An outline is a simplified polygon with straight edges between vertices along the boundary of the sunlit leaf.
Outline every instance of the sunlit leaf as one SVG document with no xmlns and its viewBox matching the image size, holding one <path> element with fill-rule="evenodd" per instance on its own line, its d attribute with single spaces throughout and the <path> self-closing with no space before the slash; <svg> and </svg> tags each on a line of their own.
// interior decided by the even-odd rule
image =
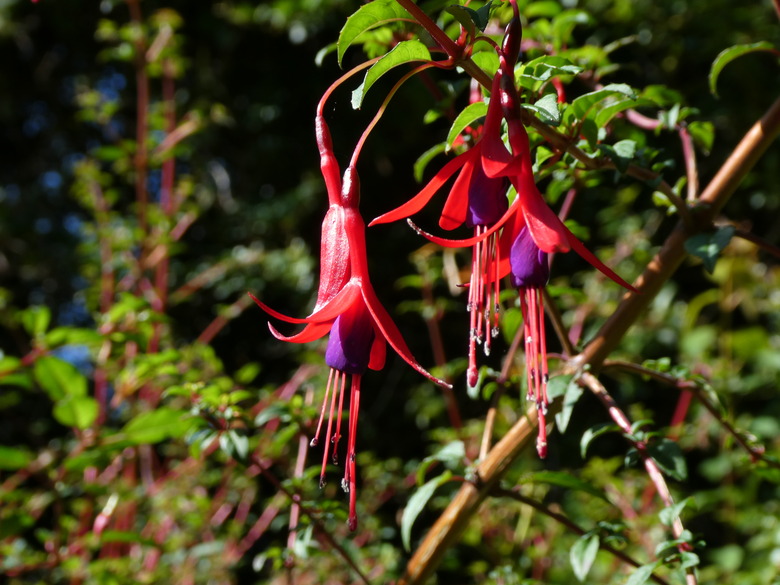
<svg viewBox="0 0 780 585">
<path fill-rule="evenodd" d="M 352 94 L 352 107 L 359 110 L 365 95 L 373 84 L 383 75 L 393 68 L 400 65 L 411 62 L 430 61 L 431 57 L 428 49 L 424 44 L 417 40 L 410 40 L 400 42 L 388 53 L 373 65 L 367 72 L 363 82 Z"/>
<path fill-rule="evenodd" d="M 403 19 L 410 19 L 411 15 L 394 0 L 375 0 L 364 5 L 349 17 L 341 31 L 337 42 L 338 50 L 338 61 L 340 66 L 346 51 L 356 40 L 361 34 L 369 30 L 385 24 Z"/>
</svg>

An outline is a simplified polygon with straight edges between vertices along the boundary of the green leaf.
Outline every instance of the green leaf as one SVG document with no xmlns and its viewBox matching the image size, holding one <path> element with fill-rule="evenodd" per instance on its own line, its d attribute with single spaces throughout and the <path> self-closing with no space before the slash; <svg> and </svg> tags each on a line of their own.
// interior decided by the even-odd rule
<svg viewBox="0 0 780 585">
<path fill-rule="evenodd" d="M 598 534 L 586 533 L 580 537 L 570 550 L 570 561 L 574 572 L 579 581 L 584 581 L 588 574 L 595 560 L 599 547 L 599 538 Z"/>
<path fill-rule="evenodd" d="M 365 95 L 372 85 L 383 75 L 396 66 L 411 62 L 424 61 L 430 61 L 431 57 L 428 49 L 424 44 L 417 40 L 407 40 L 399 43 L 389 52 L 373 65 L 366 73 L 363 83 L 356 89 L 352 92 L 352 107 L 359 110 Z"/>
<path fill-rule="evenodd" d="M 605 494 L 595 486 L 576 477 L 566 472 L 560 471 L 540 471 L 524 476 L 521 481 L 523 483 L 544 483 L 587 493 L 605 501 L 609 502 Z"/>
<path fill-rule="evenodd" d="M 556 414 L 555 418 L 559 433 L 564 433 L 569 424 L 574 407 L 577 402 L 584 392 L 582 388 L 576 381 L 574 376 L 556 376 L 550 380 L 551 383 L 559 378 L 568 379 L 561 382 L 565 384 L 564 391 L 563 404 L 560 412 Z M 550 386 L 548 384 L 548 396 Z"/>
<path fill-rule="evenodd" d="M 596 116 L 595 120 L 598 127 L 604 127 L 619 113 L 629 109 L 633 109 L 641 107 L 650 107 L 654 105 L 652 101 L 645 99 L 638 99 L 626 98 L 624 99 L 619 99 L 613 103 L 600 109 Z"/>
<path fill-rule="evenodd" d="M 480 118 L 486 116 L 488 107 L 486 103 L 482 102 L 476 102 L 469 105 L 461 111 L 453 123 L 447 137 L 447 144 L 451 147 L 458 136 L 462 133 L 465 128 Z"/>
<path fill-rule="evenodd" d="M 416 519 L 435 492 L 438 487 L 449 480 L 452 476 L 451 472 L 447 471 L 440 475 L 430 480 L 422 486 L 410 497 L 407 505 L 402 515 L 401 524 L 402 541 L 406 551 L 410 551 L 411 529 Z"/>
<path fill-rule="evenodd" d="M 709 75 L 709 85 L 711 93 L 717 97 L 717 81 L 720 74 L 725 66 L 737 58 L 749 53 L 759 51 L 764 51 L 775 52 L 774 46 L 765 40 L 757 43 L 736 45 L 728 48 L 719 53 L 713 62 Z"/>
<path fill-rule="evenodd" d="M 555 76 L 564 75 L 575 75 L 581 72 L 583 68 L 575 65 L 569 60 L 563 57 L 554 55 L 544 55 L 526 63 L 521 69 L 519 82 L 525 87 L 532 87 L 533 84 L 528 82 L 544 82 Z"/>
<path fill-rule="evenodd" d="M 670 507 L 666 507 L 659 512 L 659 518 L 662 523 L 667 526 L 672 526 L 682 511 L 687 505 L 690 502 L 691 498 L 687 498 Z"/>
<path fill-rule="evenodd" d="M 166 407 L 161 407 L 154 410 L 140 413 L 128 422 L 121 432 L 125 439 L 134 444 L 153 444 L 169 439 L 178 438 L 182 436 L 191 428 L 193 423 L 192 419 L 185 418 L 184 412 Z"/>
<path fill-rule="evenodd" d="M 444 463 L 447 468 L 452 469 L 456 468 L 465 457 L 465 445 L 461 440 L 456 440 L 449 443 L 433 454 L 425 458 L 421 463 L 417 471 L 416 477 L 418 486 L 423 483 L 426 472 L 434 462 L 438 461 Z"/>
<path fill-rule="evenodd" d="M 551 93 L 544 96 L 533 104 L 523 104 L 523 107 L 536 113 L 542 121 L 551 126 L 556 126 L 560 125 L 561 119 L 561 115 L 556 94 Z"/>
<path fill-rule="evenodd" d="M 476 29 L 479 29 L 483 33 L 489 21 L 490 12 L 492 5 L 492 0 L 477 10 L 465 6 L 455 5 L 451 5 L 445 8 L 445 11 L 453 16 L 462 26 L 467 32 L 472 39 L 476 36 Z"/>
<path fill-rule="evenodd" d="M 99 411 L 99 406 L 97 402 L 94 398 L 87 396 L 67 396 L 55 404 L 53 411 L 54 418 L 64 426 L 73 427 L 83 430 L 91 427 L 97 418 Z"/>
<path fill-rule="evenodd" d="M 644 585 L 651 576 L 653 572 L 661 563 L 661 561 L 653 561 L 655 562 L 640 566 L 629 578 L 625 583 L 625 585 Z"/>
<path fill-rule="evenodd" d="M 440 143 L 431 147 L 418 157 L 414 164 L 414 177 L 417 182 L 422 182 L 425 169 L 430 161 L 438 155 L 445 152 L 447 145 L 446 143 Z"/>
<path fill-rule="evenodd" d="M 26 450 L 0 445 L 0 470 L 15 470 L 23 468 L 29 464 L 33 459 L 32 454 Z"/>
<path fill-rule="evenodd" d="M 685 248 L 687 252 L 701 259 L 707 272 L 712 273 L 714 270 L 716 262 L 721 251 L 728 245 L 735 232 L 734 226 L 724 226 L 719 228 L 714 232 L 707 232 L 694 235 L 685 242 Z"/>
<path fill-rule="evenodd" d="M 67 396 L 80 397 L 87 395 L 87 380 L 78 370 L 75 366 L 56 357 L 48 355 L 37 359 L 33 368 L 33 373 L 36 381 L 55 402 Z"/>
<path fill-rule="evenodd" d="M 34 337 L 44 334 L 49 325 L 51 317 L 51 312 L 49 308 L 45 306 L 33 306 L 21 312 L 20 317 L 22 325 L 28 334 Z"/>
<path fill-rule="evenodd" d="M 664 438 L 657 442 L 650 444 L 647 449 L 649 454 L 653 458 L 664 473 L 673 479 L 680 481 L 684 481 L 687 476 L 687 465 L 682 451 L 677 443 L 668 438 Z"/>
<path fill-rule="evenodd" d="M 694 121 L 688 124 L 688 130 L 694 142 L 705 154 L 709 154 L 713 144 L 715 132 L 713 122 Z"/>
<path fill-rule="evenodd" d="M 601 89 L 588 93 L 575 99 L 572 103 L 569 109 L 576 120 L 582 120 L 587 116 L 596 105 L 613 96 L 623 96 L 632 99 L 636 99 L 636 95 L 633 89 L 626 84 L 609 84 Z"/>
<path fill-rule="evenodd" d="M 245 435 L 241 434 L 234 430 L 230 430 L 220 435 L 219 440 L 221 449 L 230 457 L 239 461 L 245 461 L 248 454 L 248 439 Z"/>
<path fill-rule="evenodd" d="M 625 173 L 631 160 L 634 158 L 636 150 L 636 142 L 632 140 L 626 139 L 618 142 L 613 145 L 603 144 L 598 145 L 599 150 L 606 154 L 614 163 L 618 171 Z"/>
<path fill-rule="evenodd" d="M 586 430 L 583 434 L 580 442 L 581 456 L 585 458 L 588 446 L 596 437 L 609 432 L 621 432 L 618 426 L 612 423 L 602 423 Z"/>
<path fill-rule="evenodd" d="M 341 31 L 337 42 L 338 48 L 338 62 L 340 66 L 346 51 L 356 40 L 360 35 L 369 30 L 388 23 L 402 19 L 408 19 L 412 16 L 394 0 L 376 0 L 364 5 L 349 17 Z"/>
</svg>

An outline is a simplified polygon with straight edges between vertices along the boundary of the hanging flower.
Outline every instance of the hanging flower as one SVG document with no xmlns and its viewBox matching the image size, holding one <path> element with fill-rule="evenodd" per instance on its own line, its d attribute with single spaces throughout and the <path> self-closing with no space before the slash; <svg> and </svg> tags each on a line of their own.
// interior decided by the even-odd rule
<svg viewBox="0 0 780 585">
<path fill-rule="evenodd" d="M 333 198 L 323 228 L 321 280 L 317 302 L 311 315 L 302 319 L 289 317 L 274 310 L 252 295 L 253 300 L 268 314 L 285 322 L 305 325 L 303 330 L 293 336 L 285 336 L 269 323 L 269 328 L 274 336 L 281 340 L 297 343 L 311 342 L 329 334 L 325 358 L 330 371 L 313 445 L 318 444 L 326 408 L 328 412 L 327 435 L 319 485 L 324 486 L 327 461 L 331 444 L 334 463 L 339 439 L 347 377 L 351 375 L 349 411 L 347 458 L 342 486 L 350 495 L 349 527 L 353 531 L 357 528 L 355 469 L 356 437 L 362 375 L 367 369 L 378 370 L 385 365 L 387 343 L 412 367 L 431 381 L 444 386 L 448 384 L 432 375 L 415 360 L 396 325 L 379 301 L 369 280 L 365 240 L 365 225 L 357 207 L 359 196 L 359 181 L 355 168 L 349 167 L 345 173 L 339 201 Z M 329 191 L 337 184 L 333 182 L 328 185 Z M 332 433 L 335 419 L 336 429 Z"/>
<path fill-rule="evenodd" d="M 477 384 L 476 345 L 484 342 L 484 353 L 489 354 L 492 338 L 498 333 L 499 289 L 498 267 L 500 263 L 498 235 L 495 231 L 485 238 L 481 238 L 504 214 L 508 208 L 507 192 L 509 181 L 503 177 L 488 177 L 481 164 L 483 141 L 480 137 L 500 132 L 501 116 L 500 104 L 492 99 L 489 104 L 484 127 L 472 133 L 478 139 L 473 147 L 459 155 L 445 165 L 416 196 L 403 205 L 374 219 L 369 225 L 387 223 L 408 217 L 420 211 L 452 176 L 458 173 L 443 207 L 439 222 L 441 229 L 452 230 L 464 225 L 474 229 L 475 242 L 472 251 L 472 267 L 467 306 L 470 313 L 468 384 L 472 386 Z M 497 95 L 498 81 L 496 77 L 493 95 Z"/>
<path fill-rule="evenodd" d="M 546 414 L 548 405 L 547 386 L 549 376 L 548 372 L 542 289 L 548 282 L 550 272 L 548 254 L 539 249 L 531 237 L 527 228 L 523 227 L 512 245 L 509 257 L 511 284 L 518 289 L 523 320 L 523 328 L 528 400 L 536 403 L 539 425 L 537 444 L 537 450 L 540 457 L 545 458 L 547 450 L 546 429 Z"/>
</svg>

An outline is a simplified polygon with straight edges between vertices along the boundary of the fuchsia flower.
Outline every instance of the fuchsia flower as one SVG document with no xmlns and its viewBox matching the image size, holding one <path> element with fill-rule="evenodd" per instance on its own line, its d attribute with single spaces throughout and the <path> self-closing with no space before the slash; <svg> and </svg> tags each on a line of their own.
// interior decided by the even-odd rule
<svg viewBox="0 0 780 585">
<path fill-rule="evenodd" d="M 278 339 L 295 343 L 311 342 L 329 334 L 325 358 L 330 371 L 315 436 L 311 442 L 312 447 L 318 444 L 325 412 L 328 408 L 328 420 L 320 481 L 324 487 L 327 462 L 331 443 L 335 463 L 340 431 L 347 377 L 351 375 L 349 410 L 347 456 L 342 488 L 350 494 L 349 528 L 354 531 L 357 527 L 355 449 L 362 376 L 367 369 L 380 370 L 385 364 L 387 343 L 412 367 L 431 381 L 444 386 L 450 386 L 426 371 L 413 357 L 400 332 L 378 299 L 369 280 L 365 240 L 365 224 L 358 210 L 359 180 L 354 166 L 347 168 L 342 182 L 339 176 L 338 165 L 333 157 L 328 130 L 323 120 L 317 117 L 317 135 L 321 156 L 321 165 L 329 196 L 330 206 L 323 223 L 321 257 L 321 275 L 317 299 L 313 313 L 304 319 L 293 318 L 279 313 L 251 295 L 254 301 L 269 315 L 289 323 L 304 324 L 304 329 L 295 335 L 285 336 L 269 323 L 269 329 Z M 333 433 L 334 415 L 336 428 Z"/>
<path fill-rule="evenodd" d="M 441 229 L 451 230 L 464 225 L 474 228 L 475 238 L 472 255 L 472 274 L 469 285 L 468 309 L 470 317 L 468 384 L 473 387 L 477 384 L 476 345 L 484 341 L 484 352 L 489 355 L 491 340 L 498 333 L 498 310 L 500 250 L 497 231 L 485 236 L 489 229 L 499 221 L 508 209 L 507 190 L 509 182 L 505 177 L 489 177 L 485 172 L 482 164 L 484 139 L 478 139 L 474 146 L 445 165 L 418 194 L 405 204 L 373 220 L 371 226 L 408 217 L 420 211 L 452 176 L 459 171 L 443 209 L 439 222 Z M 491 99 L 484 126 L 481 131 L 482 137 L 500 133 L 501 117 L 500 103 Z M 497 95 L 499 79 L 495 78 L 493 95 Z"/>
<path fill-rule="evenodd" d="M 439 223 L 443 229 L 453 229 L 466 221 L 466 214 L 477 207 L 495 210 L 506 204 L 506 188 L 499 182 L 509 180 L 518 194 L 501 218 L 492 213 L 471 239 L 447 240 L 415 229 L 430 240 L 446 247 L 474 247 L 469 303 L 472 314 L 472 340 L 474 336 L 474 298 L 480 311 L 487 310 L 486 301 L 494 300 L 493 322 L 497 323 L 499 281 L 508 274 L 519 291 L 524 323 L 526 362 L 529 397 L 535 401 L 539 415 L 539 434 L 537 449 L 541 458 L 546 455 L 547 363 L 543 305 L 541 291 L 549 278 L 548 253 L 573 250 L 613 281 L 630 290 L 636 290 L 605 265 L 583 245 L 547 205 L 536 185 L 532 167 L 529 138 L 520 118 L 520 101 L 514 82 L 513 67 L 519 52 L 520 25 L 514 1 L 516 16 L 507 28 L 502 48 L 498 50 L 500 66 L 493 80 L 490 100 L 481 139 L 469 150 L 447 163 L 419 193 L 404 205 L 375 219 L 370 225 L 406 218 L 422 209 L 439 189 L 456 171 L 461 170 L 447 198 Z M 475 385 L 477 372 L 471 342 L 468 384 Z M 509 149 L 504 143 L 501 128 L 502 119 L 507 122 Z M 483 320 L 487 327 L 489 319 L 487 312 Z"/>
</svg>

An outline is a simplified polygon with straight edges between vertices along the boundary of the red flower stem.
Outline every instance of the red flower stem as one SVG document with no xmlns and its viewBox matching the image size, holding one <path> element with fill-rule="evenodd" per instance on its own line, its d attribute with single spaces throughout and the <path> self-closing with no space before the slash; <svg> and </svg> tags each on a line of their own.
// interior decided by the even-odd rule
<svg viewBox="0 0 780 585">
<path fill-rule="evenodd" d="M 376 125 L 380 120 L 393 97 L 403 84 L 409 79 L 422 71 L 435 66 L 433 63 L 425 63 L 408 72 L 392 87 L 383 101 L 374 117 L 373 117 L 362 134 L 353 152 L 349 166 L 355 168 L 363 146 L 369 135 Z"/>
<path fill-rule="evenodd" d="M 452 59 L 457 58 L 462 52 L 460 47 L 451 39 L 446 34 L 432 19 L 411 0 L 396 0 L 398 4 L 408 11 L 416 21 L 430 34 L 433 39 L 446 54 Z"/>
<path fill-rule="evenodd" d="M 695 150 L 692 138 L 686 126 L 681 126 L 678 131 L 682 145 L 682 150 L 685 163 L 687 180 L 687 201 L 692 203 L 696 200 L 699 190 L 699 184 L 698 171 Z"/>
<path fill-rule="evenodd" d="M 316 112 L 318 117 L 324 116 L 324 108 L 327 101 L 335 90 L 342 84 L 359 72 L 370 67 L 378 61 L 381 57 L 376 57 L 358 65 L 341 76 L 329 86 L 323 94 L 318 103 Z"/>
</svg>

